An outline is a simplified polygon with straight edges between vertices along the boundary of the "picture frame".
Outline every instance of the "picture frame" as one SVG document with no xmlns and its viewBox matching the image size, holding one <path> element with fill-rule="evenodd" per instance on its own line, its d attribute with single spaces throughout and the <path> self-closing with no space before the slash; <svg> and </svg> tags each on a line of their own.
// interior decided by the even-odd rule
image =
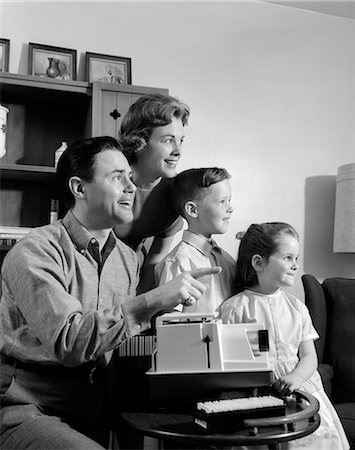
<svg viewBox="0 0 355 450">
<path fill-rule="evenodd" d="M 86 56 L 85 60 L 86 64 L 86 79 L 88 82 L 99 81 L 114 84 L 132 84 L 131 58 L 118 56 L 108 55 L 90 52 L 86 52 Z"/>
<path fill-rule="evenodd" d="M 77 53 L 76 50 L 65 48 L 29 42 L 28 63 L 28 71 L 29 75 L 40 76 L 38 77 L 66 80 L 76 80 L 77 73 L 76 68 Z"/>
<path fill-rule="evenodd" d="M 0 72 L 8 72 L 9 70 L 9 62 L 10 44 L 10 40 L 8 39 L 0 38 Z"/>
</svg>

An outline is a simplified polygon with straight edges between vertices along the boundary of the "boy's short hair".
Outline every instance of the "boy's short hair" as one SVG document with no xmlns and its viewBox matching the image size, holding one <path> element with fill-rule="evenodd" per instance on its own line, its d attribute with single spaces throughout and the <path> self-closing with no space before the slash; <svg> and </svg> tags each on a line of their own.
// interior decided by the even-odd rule
<svg viewBox="0 0 355 450">
<path fill-rule="evenodd" d="M 201 199 L 207 194 L 206 190 L 212 185 L 219 182 L 230 179 L 231 177 L 227 170 L 223 168 L 211 167 L 213 168 L 198 168 L 185 170 L 177 175 L 173 180 L 173 205 L 176 211 L 185 218 L 184 206 L 189 201 L 196 201 Z"/>
</svg>

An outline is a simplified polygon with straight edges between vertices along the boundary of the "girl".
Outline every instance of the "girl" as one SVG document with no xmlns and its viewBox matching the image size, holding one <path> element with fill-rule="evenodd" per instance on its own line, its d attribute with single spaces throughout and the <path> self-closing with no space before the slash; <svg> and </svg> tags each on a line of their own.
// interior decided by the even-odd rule
<svg viewBox="0 0 355 450">
<path fill-rule="evenodd" d="M 317 370 L 317 358 L 314 342 L 319 336 L 314 328 L 307 308 L 303 302 L 286 292 L 281 288 L 293 285 L 298 266 L 297 262 L 299 250 L 298 234 L 291 225 L 277 222 L 251 225 L 241 240 L 238 256 L 235 283 L 235 295 L 224 302 L 221 306 L 221 315 L 224 323 L 237 323 L 262 322 L 268 330 L 270 345 L 269 355 L 277 380 L 274 387 L 284 395 L 290 395 L 296 388 L 309 393 L 316 397 L 320 404 L 321 426 L 309 436 L 290 442 L 288 447 L 315 449 L 349 449 L 349 445 L 339 418 L 324 390 L 320 376 Z"/>
</svg>

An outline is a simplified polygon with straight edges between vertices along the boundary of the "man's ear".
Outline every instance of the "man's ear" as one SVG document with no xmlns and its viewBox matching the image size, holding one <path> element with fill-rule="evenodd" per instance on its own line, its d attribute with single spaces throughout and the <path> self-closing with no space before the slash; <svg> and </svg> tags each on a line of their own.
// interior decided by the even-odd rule
<svg viewBox="0 0 355 450">
<path fill-rule="evenodd" d="M 198 208 L 195 202 L 191 201 L 187 201 L 184 207 L 185 213 L 189 216 L 193 218 L 197 218 L 198 216 Z"/>
<path fill-rule="evenodd" d="M 76 198 L 81 199 L 86 198 L 86 192 L 81 178 L 76 176 L 74 176 L 69 179 L 68 185 L 69 183 L 69 188 L 74 196 Z"/>
<path fill-rule="evenodd" d="M 255 271 L 259 271 L 260 272 L 264 268 L 264 264 L 265 260 L 262 256 L 258 254 L 254 254 L 251 259 L 251 264 Z"/>
</svg>

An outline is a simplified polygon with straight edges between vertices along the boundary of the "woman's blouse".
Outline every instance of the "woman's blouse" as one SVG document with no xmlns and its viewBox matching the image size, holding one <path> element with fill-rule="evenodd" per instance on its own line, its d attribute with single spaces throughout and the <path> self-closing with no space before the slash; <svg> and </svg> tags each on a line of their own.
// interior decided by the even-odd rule
<svg viewBox="0 0 355 450">
<path fill-rule="evenodd" d="M 133 209 L 134 219 L 132 222 L 114 227 L 115 234 L 127 244 L 135 250 L 139 249 L 140 246 L 146 237 L 157 236 L 163 238 L 172 236 L 183 228 L 183 220 L 175 210 L 172 204 L 172 186 L 173 178 L 169 179 L 162 179 L 159 184 L 152 189 L 144 189 L 137 187 Z"/>
</svg>

